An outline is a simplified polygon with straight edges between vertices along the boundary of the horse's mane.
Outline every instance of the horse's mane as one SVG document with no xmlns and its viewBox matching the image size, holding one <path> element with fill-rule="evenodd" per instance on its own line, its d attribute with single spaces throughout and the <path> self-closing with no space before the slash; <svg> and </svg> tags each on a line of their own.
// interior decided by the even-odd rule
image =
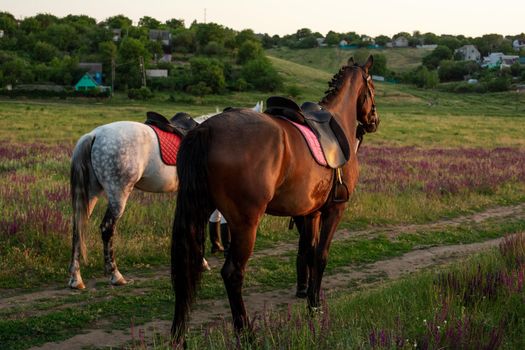
<svg viewBox="0 0 525 350">
<path fill-rule="evenodd" d="M 356 62 L 352 65 L 346 65 L 341 68 L 332 78 L 328 85 L 329 85 L 328 90 L 325 91 L 325 95 L 320 102 L 320 104 L 325 105 L 330 103 L 338 94 L 344 83 L 344 82 L 350 73 L 356 67 L 360 67 Z"/>
</svg>

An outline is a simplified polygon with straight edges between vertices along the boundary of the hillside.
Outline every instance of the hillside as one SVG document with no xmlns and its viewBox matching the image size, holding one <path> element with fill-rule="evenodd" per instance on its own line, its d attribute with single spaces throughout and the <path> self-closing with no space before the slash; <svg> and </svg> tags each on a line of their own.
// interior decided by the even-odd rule
<svg viewBox="0 0 525 350">
<path fill-rule="evenodd" d="M 266 50 L 267 55 L 287 60 L 328 72 L 335 72 L 340 66 L 346 62 L 348 58 L 354 55 L 356 50 L 342 50 L 338 48 L 323 48 L 301 49 L 291 49 L 284 47 Z M 421 59 L 431 51 L 427 49 L 405 48 L 397 49 L 372 49 L 368 50 L 371 54 L 380 53 L 386 56 L 388 68 L 396 72 L 403 72 L 414 68 L 421 64 Z"/>
</svg>

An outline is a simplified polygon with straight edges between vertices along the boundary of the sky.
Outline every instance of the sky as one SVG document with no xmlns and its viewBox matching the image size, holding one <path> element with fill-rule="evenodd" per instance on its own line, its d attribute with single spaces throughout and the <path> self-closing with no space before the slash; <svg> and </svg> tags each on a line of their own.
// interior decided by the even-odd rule
<svg viewBox="0 0 525 350">
<path fill-rule="evenodd" d="M 473 36 L 494 33 L 506 35 L 513 35 L 525 32 L 525 0 L 507 0 L 501 3 L 475 0 L 442 0 L 438 1 L 422 0 L 384 0 L 362 1 L 324 0 L 318 1 L 300 0 L 150 0 L 146 1 L 114 0 L 0 0 L 0 11 L 9 12 L 19 19 L 42 13 L 48 13 L 61 17 L 71 14 L 91 16 L 101 21 L 113 15 L 122 14 L 132 19 L 135 25 L 142 16 L 149 16 L 161 21 L 173 18 L 183 19 L 187 27 L 195 20 L 199 22 L 214 22 L 236 30 L 252 29 L 257 33 L 277 34 L 281 36 L 295 33 L 298 29 L 307 28 L 325 35 L 328 31 L 343 32 L 355 31 L 359 34 L 374 36 L 382 34 L 390 36 L 403 31 L 411 33 L 416 30 L 438 34 L 447 34 Z"/>
</svg>

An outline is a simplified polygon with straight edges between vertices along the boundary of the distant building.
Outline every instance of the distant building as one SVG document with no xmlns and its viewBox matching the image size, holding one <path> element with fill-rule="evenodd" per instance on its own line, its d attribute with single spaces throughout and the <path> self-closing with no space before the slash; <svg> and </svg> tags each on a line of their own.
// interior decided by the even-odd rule
<svg viewBox="0 0 525 350">
<path fill-rule="evenodd" d="M 4 36 L 4 31 L 2 30 L 0 30 L 0 38 L 3 38 Z"/>
<path fill-rule="evenodd" d="M 93 78 L 89 73 L 85 73 L 80 80 L 76 83 L 74 87 L 76 91 L 85 91 L 94 90 L 96 89 L 100 91 L 105 91 L 109 89 L 110 89 L 110 87 L 104 86 L 96 82 Z"/>
<path fill-rule="evenodd" d="M 167 78 L 168 76 L 168 70 L 166 69 L 146 69 L 146 76 L 150 78 Z"/>
<path fill-rule="evenodd" d="M 319 47 L 325 47 L 328 45 L 325 42 L 325 38 L 321 37 L 322 38 L 316 38 L 317 43 Z"/>
<path fill-rule="evenodd" d="M 120 29 L 112 29 L 112 36 L 113 34 L 112 40 L 116 42 L 120 41 L 122 37 L 122 30 Z"/>
<path fill-rule="evenodd" d="M 169 31 L 165 30 L 160 30 L 150 29 L 149 34 L 149 39 L 152 41 L 161 41 L 164 46 L 169 46 L 171 42 L 171 34 Z"/>
<path fill-rule="evenodd" d="M 79 68 L 89 74 L 97 83 L 97 84 L 101 84 L 102 82 L 102 63 L 82 62 L 80 63 L 79 64 Z"/>
<path fill-rule="evenodd" d="M 489 56 L 484 57 L 483 60 L 482 67 L 493 68 L 502 68 L 509 67 L 515 62 L 519 61 L 519 56 L 515 55 L 506 55 L 500 52 L 490 53 Z"/>
<path fill-rule="evenodd" d="M 481 55 L 480 53 L 474 45 L 465 45 L 455 50 L 455 55 L 456 53 L 462 56 L 462 60 L 480 62 L 481 60 Z"/>
<path fill-rule="evenodd" d="M 416 48 L 421 49 L 429 49 L 433 50 L 433 49 L 437 48 L 438 45 L 436 44 L 426 44 L 422 45 L 417 45 Z"/>
<path fill-rule="evenodd" d="M 392 43 L 392 47 L 402 48 L 403 47 L 408 47 L 409 45 L 408 39 L 407 38 L 403 36 L 400 36 L 395 39 L 394 39 Z"/>
<path fill-rule="evenodd" d="M 346 47 L 348 44 L 349 43 L 345 40 L 343 39 L 339 42 L 339 46 L 342 47 Z"/>
<path fill-rule="evenodd" d="M 512 44 L 515 51 L 520 51 L 522 48 L 525 49 L 525 41 L 524 41 L 517 39 L 513 41 L 513 44 Z"/>
</svg>

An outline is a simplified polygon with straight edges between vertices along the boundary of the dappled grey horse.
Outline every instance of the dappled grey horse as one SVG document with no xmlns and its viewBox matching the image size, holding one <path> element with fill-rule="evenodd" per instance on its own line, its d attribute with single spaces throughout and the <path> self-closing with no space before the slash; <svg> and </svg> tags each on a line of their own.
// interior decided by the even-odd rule
<svg viewBox="0 0 525 350">
<path fill-rule="evenodd" d="M 158 139 L 152 128 L 145 124 L 131 121 L 119 121 L 100 126 L 80 138 L 73 151 L 71 166 L 71 190 L 73 209 L 73 221 L 72 254 L 69 269 L 70 274 L 69 287 L 76 289 L 85 288 L 80 272 L 80 254 L 86 261 L 86 249 L 84 238 L 87 222 L 93 211 L 99 197 L 105 192 L 108 200 L 108 206 L 100 227 L 104 249 L 105 272 L 110 276 L 111 285 L 123 285 L 128 282 L 119 271 L 116 264 L 113 246 L 113 236 L 117 222 L 123 214 L 128 199 L 134 188 L 149 192 L 163 193 L 177 191 L 178 185 L 176 166 L 167 165 L 161 160 Z M 202 122 L 215 114 L 210 114 L 196 118 L 196 122 Z M 258 103 L 253 109 L 261 111 L 262 105 Z M 207 267 L 206 260 L 202 263 Z"/>
</svg>

